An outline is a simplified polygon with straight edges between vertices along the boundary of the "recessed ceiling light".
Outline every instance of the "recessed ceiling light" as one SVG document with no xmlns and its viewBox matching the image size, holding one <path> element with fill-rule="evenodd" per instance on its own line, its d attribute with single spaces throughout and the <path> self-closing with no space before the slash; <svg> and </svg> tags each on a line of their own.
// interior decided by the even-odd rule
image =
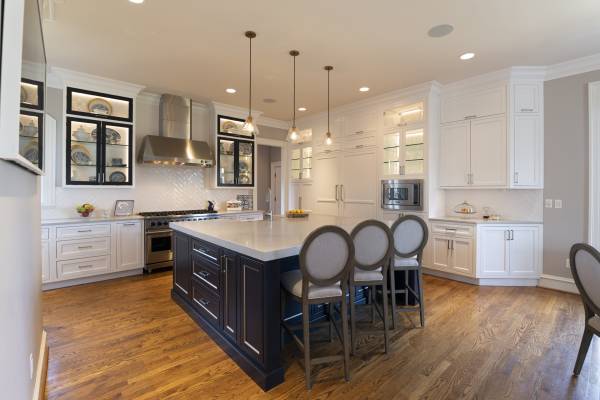
<svg viewBox="0 0 600 400">
<path fill-rule="evenodd" d="M 227 88 L 225 91 L 230 94 L 234 94 L 238 91 L 236 89 L 232 88 Z"/>
<path fill-rule="evenodd" d="M 307 108 L 305 107 L 299 107 L 297 110 L 301 112 L 303 112 L 307 111 Z"/>
<path fill-rule="evenodd" d="M 438 38 L 449 35 L 453 30 L 455 28 L 451 25 L 447 24 L 442 24 L 433 27 L 429 29 L 428 34 L 429 36 L 434 38 Z"/>
<path fill-rule="evenodd" d="M 473 58 L 474 58 L 475 54 L 471 52 L 469 52 L 462 54 L 460 57 L 461 60 L 469 60 Z"/>
<path fill-rule="evenodd" d="M 367 92 L 371 89 L 369 87 L 363 86 L 364 87 L 360 87 L 359 90 L 361 92 Z"/>
<path fill-rule="evenodd" d="M 141 4 L 145 1 L 143 0 L 128 0 L 132 3 L 137 4 Z"/>
</svg>

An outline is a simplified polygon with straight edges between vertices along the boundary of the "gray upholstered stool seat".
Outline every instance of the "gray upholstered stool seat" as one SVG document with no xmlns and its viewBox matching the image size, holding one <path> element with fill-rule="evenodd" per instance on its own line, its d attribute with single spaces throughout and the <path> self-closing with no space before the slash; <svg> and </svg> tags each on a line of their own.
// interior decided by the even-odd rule
<svg viewBox="0 0 600 400">
<path fill-rule="evenodd" d="M 361 269 L 357 267 L 354 271 L 354 278 L 355 282 L 374 281 L 383 281 L 384 276 L 383 275 L 381 266 L 375 270 L 370 271 Z"/>
<path fill-rule="evenodd" d="M 302 298 L 302 285 L 303 277 L 300 270 L 295 270 L 286 272 L 281 275 L 281 284 L 288 292 L 299 298 Z M 308 298 L 311 299 L 342 296 L 341 282 L 338 282 L 332 285 L 322 286 L 316 285 L 310 282 L 309 281 Z"/>
<path fill-rule="evenodd" d="M 396 256 L 394 259 L 394 267 L 419 267 L 419 262 L 416 256 L 407 258 Z"/>
<path fill-rule="evenodd" d="M 600 331 L 600 317 L 598 316 L 594 316 L 594 317 L 588 320 L 588 325 L 597 330 Z"/>
</svg>

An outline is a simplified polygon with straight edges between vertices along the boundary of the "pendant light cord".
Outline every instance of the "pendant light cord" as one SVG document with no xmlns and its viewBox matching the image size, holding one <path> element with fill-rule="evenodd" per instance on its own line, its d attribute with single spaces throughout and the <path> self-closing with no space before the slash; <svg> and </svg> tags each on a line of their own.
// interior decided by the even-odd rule
<svg viewBox="0 0 600 400">
<path fill-rule="evenodd" d="M 295 103 L 296 97 L 296 56 L 293 56 L 293 127 L 295 127 L 295 123 L 296 101 Z"/>
<path fill-rule="evenodd" d="M 328 73 L 327 78 L 328 85 L 327 98 L 327 111 L 328 109 L 327 116 L 327 120 L 328 126 L 327 131 L 330 132 L 330 71 L 328 68 L 327 73 Z"/>
<path fill-rule="evenodd" d="M 250 37 L 249 40 L 249 59 L 250 57 L 249 64 L 249 116 L 251 116 L 252 106 L 252 42 L 252 37 Z"/>
</svg>

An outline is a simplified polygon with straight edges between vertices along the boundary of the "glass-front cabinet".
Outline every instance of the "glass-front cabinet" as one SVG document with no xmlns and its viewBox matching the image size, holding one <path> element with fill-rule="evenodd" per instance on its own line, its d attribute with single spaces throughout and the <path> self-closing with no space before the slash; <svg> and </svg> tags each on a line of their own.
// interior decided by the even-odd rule
<svg viewBox="0 0 600 400">
<path fill-rule="evenodd" d="M 255 142 L 218 136 L 217 141 L 218 155 L 217 164 L 218 172 L 217 170 L 218 186 L 243 187 L 250 187 L 254 186 L 254 143 Z"/>
<path fill-rule="evenodd" d="M 66 184 L 71 185 L 112 185 L 119 186 L 132 184 L 132 167 L 133 163 L 132 152 L 133 129 L 132 125 L 72 117 L 67 117 L 66 158 Z"/>
<path fill-rule="evenodd" d="M 423 103 L 419 103 L 384 111 L 383 159 L 383 176 L 420 176 L 425 174 L 425 147 L 423 117 Z"/>
<path fill-rule="evenodd" d="M 79 186 L 84 185 L 133 186 L 133 169 L 134 165 L 133 152 L 133 99 L 109 94 L 75 88 L 67 87 L 66 118 L 65 184 Z"/>
<path fill-rule="evenodd" d="M 43 113 L 24 110 L 22 108 L 19 117 L 19 154 L 22 156 L 34 165 L 41 169 L 43 169 Z"/>
<path fill-rule="evenodd" d="M 297 181 L 301 181 L 308 180 L 312 179 L 312 146 L 304 146 L 292 149 L 291 154 L 291 176 L 292 180 Z"/>
</svg>

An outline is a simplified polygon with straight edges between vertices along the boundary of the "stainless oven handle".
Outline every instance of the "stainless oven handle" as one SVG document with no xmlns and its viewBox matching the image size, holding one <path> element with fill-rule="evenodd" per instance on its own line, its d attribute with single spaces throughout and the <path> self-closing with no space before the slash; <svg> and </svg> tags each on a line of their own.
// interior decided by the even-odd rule
<svg viewBox="0 0 600 400">
<path fill-rule="evenodd" d="M 172 230 L 168 229 L 170 230 L 165 230 L 149 231 L 145 233 L 149 236 L 151 236 L 166 234 L 167 233 L 172 234 Z"/>
</svg>

